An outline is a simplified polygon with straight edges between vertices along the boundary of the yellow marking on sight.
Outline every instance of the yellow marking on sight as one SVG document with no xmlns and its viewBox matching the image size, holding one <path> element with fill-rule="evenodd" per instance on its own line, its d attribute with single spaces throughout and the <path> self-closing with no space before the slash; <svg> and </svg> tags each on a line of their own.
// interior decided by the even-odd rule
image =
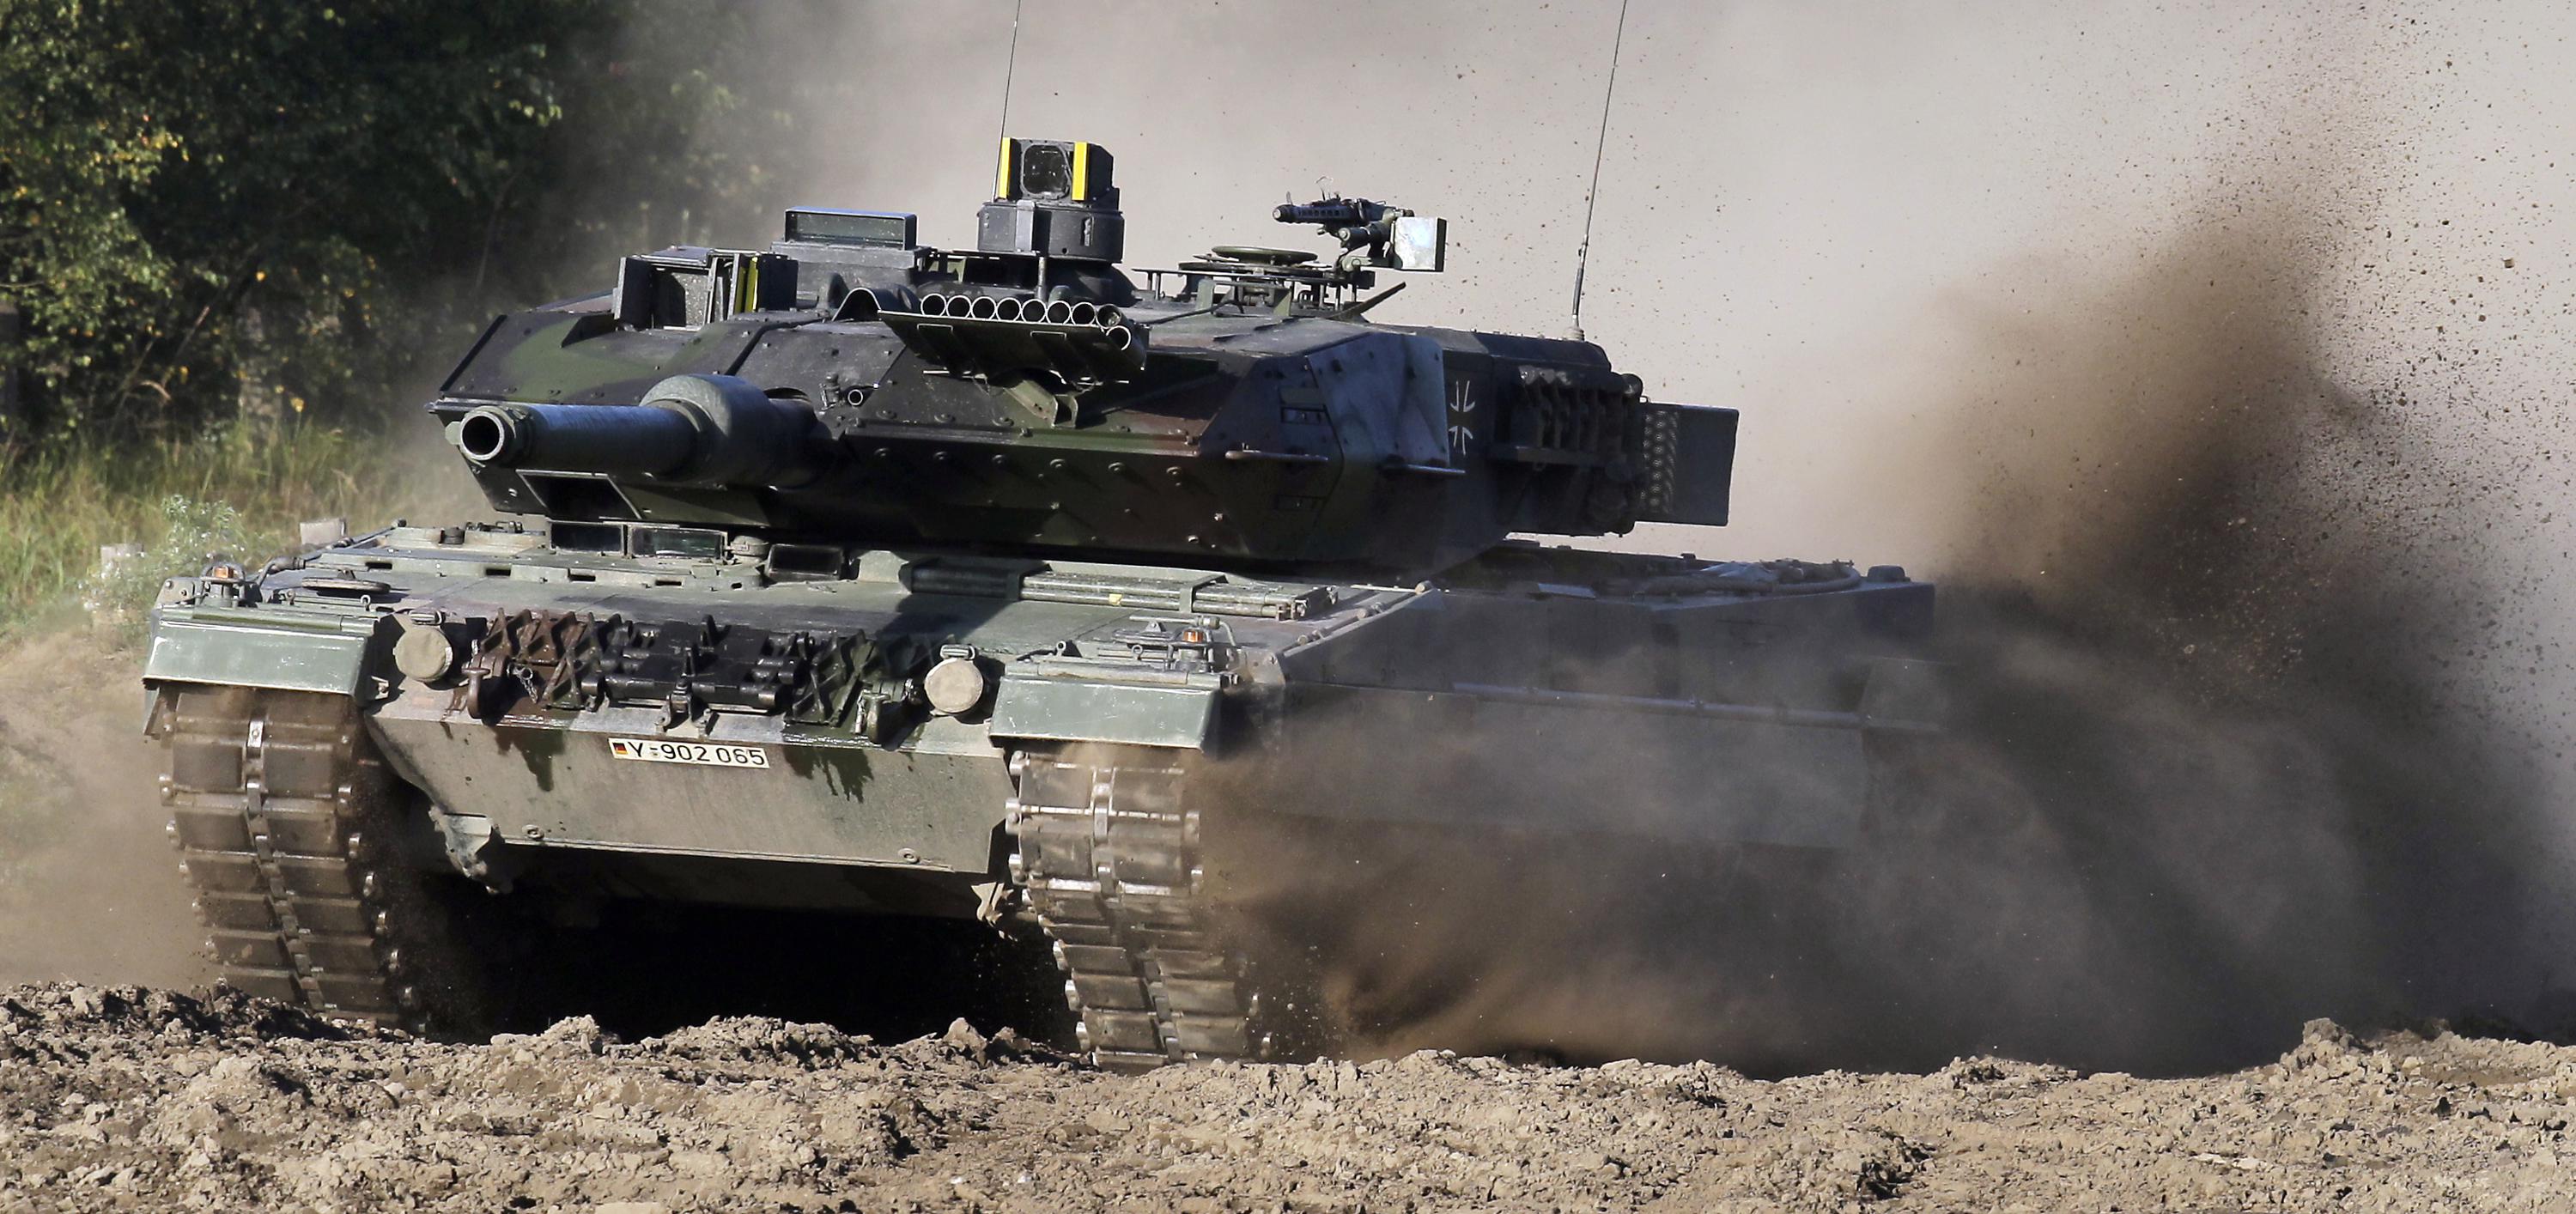
<svg viewBox="0 0 2576 1214">
<path fill-rule="evenodd" d="M 1000 154 L 997 170 L 996 198 L 1011 198 L 1014 163 L 1014 148 L 1015 140 L 1006 137 L 1001 140 Z"/>
<path fill-rule="evenodd" d="M 1074 149 L 1070 198 L 1075 201 L 1088 201 L 1088 162 L 1091 143 L 1087 142 L 1075 142 Z"/>
</svg>

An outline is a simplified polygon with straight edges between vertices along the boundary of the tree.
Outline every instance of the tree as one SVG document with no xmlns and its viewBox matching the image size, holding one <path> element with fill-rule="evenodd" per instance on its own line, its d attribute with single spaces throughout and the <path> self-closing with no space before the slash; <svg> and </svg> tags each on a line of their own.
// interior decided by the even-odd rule
<svg viewBox="0 0 2576 1214">
<path fill-rule="evenodd" d="M 0 294 L 24 313 L 19 362 L 34 429 L 119 434 L 185 427 L 249 404 L 340 410 L 426 376 L 488 317 L 487 293 L 542 291 L 555 284 L 566 235 L 600 234 L 608 219 L 564 210 L 592 203 L 605 165 L 623 165 L 646 188 L 625 204 L 674 212 L 743 192 L 759 175 L 747 157 L 689 136 L 701 118 L 734 114 L 745 102 L 723 75 L 747 22 L 740 7 L 693 10 L 620 0 L 0 0 Z"/>
</svg>

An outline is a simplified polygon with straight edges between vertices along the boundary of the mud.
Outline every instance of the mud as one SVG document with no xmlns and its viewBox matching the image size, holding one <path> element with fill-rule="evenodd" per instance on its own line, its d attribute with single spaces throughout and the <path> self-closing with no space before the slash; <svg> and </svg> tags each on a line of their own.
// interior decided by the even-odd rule
<svg viewBox="0 0 2576 1214">
<path fill-rule="evenodd" d="M 1006 1033 L 989 1039 L 966 1027 L 892 1046 L 817 1025 L 734 1017 L 627 1044 L 582 1020 L 470 1047 L 330 1027 L 296 1011 L 243 998 L 54 984 L 0 992 L 0 1208 L 57 1210 L 496 1209 L 701 1210 L 1558 1210 L 2563 1209 L 2576 1195 L 2565 1129 L 2576 1108 L 2576 1049 L 2407 1033 L 2364 1041 L 2320 1020 L 2272 1064 L 2206 1078 L 2157 1081 L 1976 1057 L 1921 1075 L 1831 1073 L 1763 1082 L 1711 1064 L 1545 1067 L 1432 1052 L 1367 1063 L 1192 1066 L 1129 1079 L 1083 1071 Z"/>
</svg>

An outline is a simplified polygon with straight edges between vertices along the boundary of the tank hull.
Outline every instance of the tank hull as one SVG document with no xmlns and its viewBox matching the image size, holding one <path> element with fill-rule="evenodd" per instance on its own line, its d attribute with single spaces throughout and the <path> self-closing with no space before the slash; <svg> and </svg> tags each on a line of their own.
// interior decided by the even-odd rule
<svg viewBox="0 0 2576 1214">
<path fill-rule="evenodd" d="M 1886 699 L 1888 683 L 1907 681 L 1929 620 L 1931 587 L 1898 580 L 1814 595 L 1618 594 L 1607 585 L 1668 558 L 1567 554 L 1596 584 L 1468 576 L 1409 587 L 1257 583 L 1274 601 L 1318 604 L 1290 619 L 1131 609 L 1121 585 L 1154 602 L 1172 585 L 1242 585 L 1220 573 L 1152 567 L 999 562 L 1025 581 L 1033 569 L 1090 577 L 1097 605 L 917 589 L 935 571 L 975 568 L 973 558 L 887 554 L 881 567 L 843 581 L 770 582 L 728 560 L 583 562 L 509 536 L 515 555 L 465 551 L 398 533 L 317 556 L 308 569 L 273 579 L 267 603 L 214 609 L 167 608 L 146 678 L 152 686 L 205 683 L 351 692 L 389 762 L 443 812 L 485 817 L 500 847 L 583 849 L 892 868 L 991 879 L 999 874 L 1011 751 L 1081 743 L 1173 748 L 1256 773 L 1270 791 L 1258 812 L 1820 846 L 1846 843 L 1867 791 L 1866 738 L 1924 726 L 1926 713 Z M 478 715 L 453 678 L 427 683 L 396 670 L 387 655 L 399 619 L 433 615 L 479 626 L 528 611 L 595 620 L 719 619 L 729 628 L 906 638 L 993 654 L 995 692 L 967 716 L 923 715 L 885 739 L 760 711 L 712 711 L 674 722 L 666 704 L 601 702 L 570 709 L 526 702 Z M 1206 625 L 1218 639 L 1175 655 L 1102 654 L 1120 633 L 1184 620 Z M 660 739 L 756 754 L 763 767 L 627 759 L 619 745 Z M 348 644 L 294 665 L 259 662 L 263 646 L 327 634 Z M 362 596 L 298 595 L 298 581 L 365 580 Z M 1615 766 L 1622 796 L 1600 796 L 1605 765 Z"/>
<path fill-rule="evenodd" d="M 344 880 L 404 867 L 508 891 L 572 886 L 613 897 L 971 918 L 1053 936 L 1094 1053 L 1119 1064 L 1263 1050 L 1251 982 L 1220 937 L 1224 885 L 1199 830 L 1306 820 L 1364 841 L 1372 831 L 1454 831 L 1463 848 L 1500 834 L 1624 835 L 1684 847 L 1848 845 L 1871 802 L 1874 740 L 1930 729 L 1914 649 L 1929 628 L 1929 586 L 1851 578 L 1804 593 L 1673 580 L 1677 559 L 1521 547 L 1411 587 L 1264 581 L 1212 571 L 930 553 L 850 552 L 836 576 L 789 576 L 755 553 L 606 557 L 521 531 L 401 529 L 311 554 L 249 594 L 192 586 L 158 612 L 146 680 L 167 707 L 210 690 L 343 702 L 358 731 L 347 764 L 381 763 L 411 794 L 397 832 L 412 842 Z M 1178 1004 L 1164 987 L 1175 956 L 1217 973 Z M 940 662 L 973 671 L 944 707 L 925 702 Z M 262 968 L 269 991 L 338 988 Z M 214 734 L 257 740 L 256 708 Z M 833 685 L 828 654 L 871 654 Z M 249 872 L 255 850 L 205 860 Z"/>
</svg>

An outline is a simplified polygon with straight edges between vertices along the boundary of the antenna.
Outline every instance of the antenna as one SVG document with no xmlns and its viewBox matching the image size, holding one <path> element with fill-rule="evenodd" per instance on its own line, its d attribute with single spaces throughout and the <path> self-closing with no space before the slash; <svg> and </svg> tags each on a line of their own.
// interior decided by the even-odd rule
<svg viewBox="0 0 2576 1214">
<path fill-rule="evenodd" d="M 1584 338 L 1581 316 L 1584 283 L 1601 171 L 1606 142 L 1606 133 L 1612 104 L 1628 6 L 1627 0 L 1622 0 L 1614 38 L 1599 128 L 1596 137 L 1596 154 L 1587 198 L 1582 240 L 1579 248 L 1572 303 L 1573 337 L 1578 341 Z"/>
<path fill-rule="evenodd" d="M 1015 0 L 1004 86 L 1001 103 L 999 138 L 1008 138 L 1008 116 L 1013 78 L 1015 74 L 1017 40 L 1020 29 L 1023 0 Z"/>
</svg>

